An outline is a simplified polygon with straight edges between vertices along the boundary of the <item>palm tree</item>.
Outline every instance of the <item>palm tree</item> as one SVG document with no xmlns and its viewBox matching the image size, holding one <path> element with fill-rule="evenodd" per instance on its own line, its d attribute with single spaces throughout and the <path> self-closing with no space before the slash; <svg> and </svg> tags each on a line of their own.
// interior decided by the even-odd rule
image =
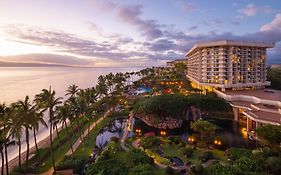
<svg viewBox="0 0 281 175">
<path fill-rule="evenodd" d="M 52 90 L 50 85 L 49 90 L 45 89 L 43 89 L 41 93 L 36 95 L 35 97 L 35 101 L 38 107 L 42 109 L 44 111 L 48 110 L 49 114 L 49 118 L 50 128 L 49 126 L 50 134 L 51 152 L 52 161 L 54 172 L 55 173 L 56 173 L 55 160 L 54 161 L 53 146 L 53 133 L 52 128 L 53 130 L 54 112 L 54 108 L 58 105 L 62 103 L 62 99 L 61 97 L 57 98 L 55 96 L 55 91 Z"/>
<path fill-rule="evenodd" d="M 100 99 L 102 96 L 107 96 L 108 94 L 108 88 L 106 84 L 106 80 L 104 76 L 102 76 L 102 75 L 98 77 L 98 84 L 96 86 L 96 90 L 99 95 Z"/>
<path fill-rule="evenodd" d="M 114 81 L 115 85 L 116 83 L 115 88 L 116 94 L 120 94 L 121 93 L 124 86 L 124 82 L 126 81 L 125 77 L 123 73 L 116 73 L 116 74 L 113 81 Z"/>
<path fill-rule="evenodd" d="M 22 120 L 23 119 L 19 117 L 14 113 L 17 113 L 14 109 L 12 104 L 11 124 L 10 127 L 10 133 L 13 139 L 15 139 L 18 146 L 18 164 L 20 173 L 22 171 L 21 164 L 21 137 L 23 133 L 24 128 L 24 124 Z"/>
<path fill-rule="evenodd" d="M 64 125 L 65 125 L 66 131 L 67 131 L 67 135 L 71 137 L 71 135 L 68 129 L 67 121 L 73 122 L 72 121 L 70 117 L 73 116 L 72 112 L 71 107 L 68 103 L 64 103 L 62 106 L 58 106 L 56 109 L 55 113 L 55 117 L 58 121 Z M 73 139 L 69 138 L 69 142 L 72 153 L 73 153 L 73 147 L 72 140 Z"/>
<path fill-rule="evenodd" d="M 5 142 L 1 137 L 0 142 L 0 146 L 1 160 L 2 164 L 1 165 L 1 174 L 5 175 L 4 174 L 4 161 L 5 163 L 3 150 L 5 143 Z M 1 130 L 0 132 L 2 132 Z"/>
<path fill-rule="evenodd" d="M 25 165 L 27 169 L 29 158 L 30 145 L 29 140 L 29 130 L 32 129 L 32 126 L 35 122 L 37 116 L 36 111 L 36 106 L 31 103 L 29 99 L 29 96 L 26 96 L 24 101 L 20 100 L 17 102 L 13 104 L 15 115 L 15 117 L 19 118 L 21 124 L 23 124 L 25 130 L 26 144 L 27 145 L 26 160 Z"/>
<path fill-rule="evenodd" d="M 48 126 L 46 122 L 44 121 L 43 117 L 43 113 L 41 112 L 36 112 L 35 119 L 34 118 L 34 123 L 32 125 L 33 133 L 34 141 L 36 149 L 37 154 L 36 154 L 39 161 L 40 159 L 40 154 L 37 141 L 36 132 L 38 132 L 39 128 L 39 124 L 41 124 L 47 128 L 48 128 Z"/>
<path fill-rule="evenodd" d="M 4 143 L 4 145 L 0 144 L 3 146 L 4 146 L 5 157 L 6 173 L 7 175 L 9 174 L 8 157 L 7 148 L 12 142 L 10 140 L 10 134 L 9 136 L 11 121 L 11 108 L 7 107 L 4 102 L 3 104 L 0 104 L 0 119 L 1 137 L 1 143 Z M 2 165 L 4 162 L 3 160 Z M 2 168 L 4 168 L 3 165 Z"/>
<path fill-rule="evenodd" d="M 70 99 L 71 98 L 75 97 L 77 93 L 79 90 L 78 86 L 74 84 L 73 84 L 69 86 L 66 91 L 67 93 L 64 95 L 70 95 Z"/>
<path fill-rule="evenodd" d="M 109 93 L 112 93 L 113 89 L 114 81 L 114 74 L 111 72 L 105 76 L 106 82 L 106 84 L 109 89 Z"/>
</svg>

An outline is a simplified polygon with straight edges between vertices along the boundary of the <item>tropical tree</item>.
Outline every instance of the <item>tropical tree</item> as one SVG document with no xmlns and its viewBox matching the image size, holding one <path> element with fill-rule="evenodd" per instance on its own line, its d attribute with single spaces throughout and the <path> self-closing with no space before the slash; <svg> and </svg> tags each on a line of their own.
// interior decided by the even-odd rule
<svg viewBox="0 0 281 175">
<path fill-rule="evenodd" d="M 115 77 L 114 77 L 113 81 L 115 84 L 115 88 L 116 94 L 120 94 L 121 93 L 124 86 L 124 84 L 126 81 L 125 77 L 123 73 L 116 73 Z"/>
<path fill-rule="evenodd" d="M 202 141 L 206 139 L 207 137 L 210 138 L 207 136 L 212 136 L 215 132 L 216 128 L 217 129 L 216 125 L 213 124 L 207 121 L 202 120 L 198 120 L 196 121 L 191 123 L 191 129 L 195 130 L 194 131 L 199 133 L 200 135 L 200 137 Z"/>
<path fill-rule="evenodd" d="M 108 94 L 108 88 L 106 84 L 106 79 L 105 77 L 101 75 L 101 76 L 98 77 L 98 82 L 96 86 L 96 91 L 98 94 L 100 98 L 104 96 L 107 96 Z"/>
<path fill-rule="evenodd" d="M 51 151 L 52 163 L 53 165 L 54 173 L 56 173 L 56 170 L 54 157 L 53 150 L 53 130 L 54 114 L 54 110 L 56 106 L 62 103 L 62 99 L 61 97 L 57 98 L 55 97 L 56 93 L 49 86 L 49 89 L 43 89 L 41 93 L 36 95 L 35 97 L 35 101 L 38 107 L 42 109 L 44 111 L 48 110 L 49 116 L 49 121 L 50 127 L 49 125 L 50 135 Z"/>
<path fill-rule="evenodd" d="M 5 158 L 6 172 L 7 175 L 9 174 L 8 156 L 7 147 L 13 143 L 14 142 L 10 141 L 10 136 L 9 132 L 10 132 L 11 119 L 11 108 L 6 106 L 5 103 L 1 103 L 3 104 L 0 104 L 0 120 L 1 144 L 2 151 L 4 150 L 5 154 Z M 2 164 L 4 164 L 4 161 L 2 161 Z M 4 167 L 5 166 L 2 166 L 2 170 Z M 4 159 L 4 157 L 1 158 Z M 2 152 L 0 153 L 2 154 Z"/>
<path fill-rule="evenodd" d="M 112 93 L 113 92 L 114 78 L 114 74 L 111 72 L 105 76 L 106 82 L 106 84 L 109 90 L 109 93 Z"/>
<path fill-rule="evenodd" d="M 259 139 L 265 144 L 267 145 L 276 146 L 280 146 L 281 140 L 281 126 L 271 125 L 265 125 L 260 127 L 259 127 L 255 130 Z"/>
<path fill-rule="evenodd" d="M 36 154 L 38 158 L 39 161 L 40 159 L 40 154 L 38 146 L 36 133 L 38 132 L 39 128 L 39 126 L 40 124 L 45 127 L 48 128 L 48 126 L 43 117 L 44 116 L 42 112 L 36 111 L 32 125 L 33 133 L 34 141 L 37 154 Z M 38 110 L 37 108 L 36 110 Z"/>
<path fill-rule="evenodd" d="M 176 63 L 175 66 L 175 72 L 177 72 L 179 76 L 179 78 L 185 78 L 185 73 L 187 69 L 187 65 L 183 63 Z"/>
<path fill-rule="evenodd" d="M 24 128 L 24 124 L 22 118 L 18 116 L 14 110 L 13 110 L 11 116 L 10 135 L 11 133 L 12 138 L 15 139 L 18 146 L 18 165 L 20 173 L 22 171 L 21 162 L 21 137 L 23 133 Z M 13 108 L 13 104 L 12 107 Z"/>
<path fill-rule="evenodd" d="M 77 93 L 79 90 L 78 86 L 74 84 L 73 84 L 69 86 L 66 91 L 67 93 L 64 95 L 69 95 L 71 97 L 75 97 Z"/>
<path fill-rule="evenodd" d="M 5 135 L 3 130 L 0 130 L 0 148 L 1 160 L 2 164 L 1 165 L 1 174 L 5 175 L 4 174 L 4 164 L 5 162 L 4 154 L 3 150 L 4 152 L 5 142 L 5 136 L 3 135 Z"/>
<path fill-rule="evenodd" d="M 67 123 L 68 121 L 72 122 L 71 116 L 73 116 L 73 115 L 70 104 L 69 104 L 66 102 L 61 106 L 56 107 L 55 114 L 55 118 L 61 123 L 65 126 L 67 133 L 68 137 L 69 136 L 71 136 Z M 72 152 L 73 154 L 73 147 L 72 138 L 70 137 L 69 140 L 69 144 Z"/>
<path fill-rule="evenodd" d="M 21 123 L 23 124 L 25 131 L 25 135 L 27 148 L 26 157 L 26 169 L 28 165 L 28 164 L 30 148 L 29 135 L 29 130 L 33 128 L 32 127 L 36 121 L 37 116 L 36 111 L 36 106 L 31 103 L 29 99 L 29 96 L 26 96 L 24 101 L 20 100 L 17 102 L 13 104 L 12 104 L 14 109 L 15 115 L 15 117 L 19 118 Z"/>
</svg>

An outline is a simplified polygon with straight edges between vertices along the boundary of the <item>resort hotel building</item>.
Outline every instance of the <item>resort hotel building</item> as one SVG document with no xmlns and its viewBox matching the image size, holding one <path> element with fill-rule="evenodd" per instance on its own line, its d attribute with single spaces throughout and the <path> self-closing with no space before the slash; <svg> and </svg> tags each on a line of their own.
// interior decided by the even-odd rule
<svg viewBox="0 0 281 175">
<path fill-rule="evenodd" d="M 223 98 L 228 101 L 233 108 L 235 121 L 241 119 L 247 122 L 247 131 L 252 131 L 254 128 L 264 124 L 268 124 L 281 125 L 281 91 L 265 89 L 266 86 L 270 85 L 266 78 L 267 77 L 266 70 L 266 48 L 274 48 L 274 43 L 250 42 L 227 40 L 222 41 L 206 42 L 204 43 L 196 44 L 186 53 L 187 61 L 187 77 L 191 82 L 192 86 L 202 90 L 203 92 L 210 91 L 214 91 L 218 96 Z"/>
</svg>

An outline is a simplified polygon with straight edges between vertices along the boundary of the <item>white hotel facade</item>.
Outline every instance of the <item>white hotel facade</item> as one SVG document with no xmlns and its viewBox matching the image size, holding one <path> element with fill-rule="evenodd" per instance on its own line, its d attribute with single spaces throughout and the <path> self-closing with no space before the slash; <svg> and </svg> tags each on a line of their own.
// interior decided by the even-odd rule
<svg viewBox="0 0 281 175">
<path fill-rule="evenodd" d="M 223 98 L 228 101 L 233 108 L 234 118 L 237 121 L 241 119 L 246 120 L 247 126 L 247 131 L 251 131 L 255 128 L 265 124 L 281 125 L 281 91 L 265 89 L 270 83 L 266 79 L 266 48 L 274 48 L 274 43 L 262 43 L 226 40 L 221 41 L 208 42 L 197 44 L 188 51 L 186 55 L 187 59 L 187 76 L 191 82 L 192 86 L 202 90 L 203 92 L 210 91 L 214 91 L 218 96 Z"/>
<path fill-rule="evenodd" d="M 266 48 L 270 48 L 274 47 L 274 43 L 264 43 L 242 42 L 225 40 L 223 41 L 219 41 L 203 43 L 194 45 L 194 47 L 188 51 L 186 55 L 188 58 L 188 71 L 187 76 L 193 83 L 193 85 L 203 90 L 210 90 L 213 88 L 218 88 L 224 91 L 227 89 L 239 90 L 248 88 L 255 89 L 263 88 L 271 83 L 266 81 Z"/>
</svg>

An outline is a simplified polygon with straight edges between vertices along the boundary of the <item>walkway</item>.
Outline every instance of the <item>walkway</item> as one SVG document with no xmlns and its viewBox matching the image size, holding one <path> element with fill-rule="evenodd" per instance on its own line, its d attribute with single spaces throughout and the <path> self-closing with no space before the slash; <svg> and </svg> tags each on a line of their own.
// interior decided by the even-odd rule
<svg viewBox="0 0 281 175">
<path fill-rule="evenodd" d="M 109 110 L 104 114 L 105 115 L 96 121 L 97 122 L 92 123 L 89 129 L 89 131 L 87 127 L 84 132 L 84 136 L 86 137 L 93 128 L 103 120 L 110 114 L 111 110 Z M 73 151 L 75 151 L 79 146 L 82 142 L 81 141 L 80 136 L 73 145 Z M 53 167 L 51 168 L 46 172 L 39 174 L 42 175 L 52 175 L 53 173 Z M 70 155 L 72 154 L 71 147 L 66 153 L 65 155 Z"/>
<path fill-rule="evenodd" d="M 127 138 L 129 133 L 131 132 L 132 126 L 133 115 L 132 110 L 129 115 L 129 117 L 126 122 L 125 125 L 123 136 L 121 138 L 121 145 L 120 143 L 121 147 L 125 150 L 129 150 L 128 149 L 125 145 L 126 144 L 124 144 Z"/>
<path fill-rule="evenodd" d="M 90 126 L 89 130 L 87 129 L 86 128 L 83 134 L 85 138 L 86 137 L 92 129 L 96 126 L 104 119 L 109 115 L 111 111 L 110 110 L 106 112 L 103 117 L 102 117 L 95 122 Z M 75 153 L 75 151 L 79 146 L 82 142 L 80 138 L 76 139 L 78 140 L 73 144 L 73 150 Z M 67 152 L 66 155 L 71 155 L 72 153 L 71 147 Z"/>
</svg>

